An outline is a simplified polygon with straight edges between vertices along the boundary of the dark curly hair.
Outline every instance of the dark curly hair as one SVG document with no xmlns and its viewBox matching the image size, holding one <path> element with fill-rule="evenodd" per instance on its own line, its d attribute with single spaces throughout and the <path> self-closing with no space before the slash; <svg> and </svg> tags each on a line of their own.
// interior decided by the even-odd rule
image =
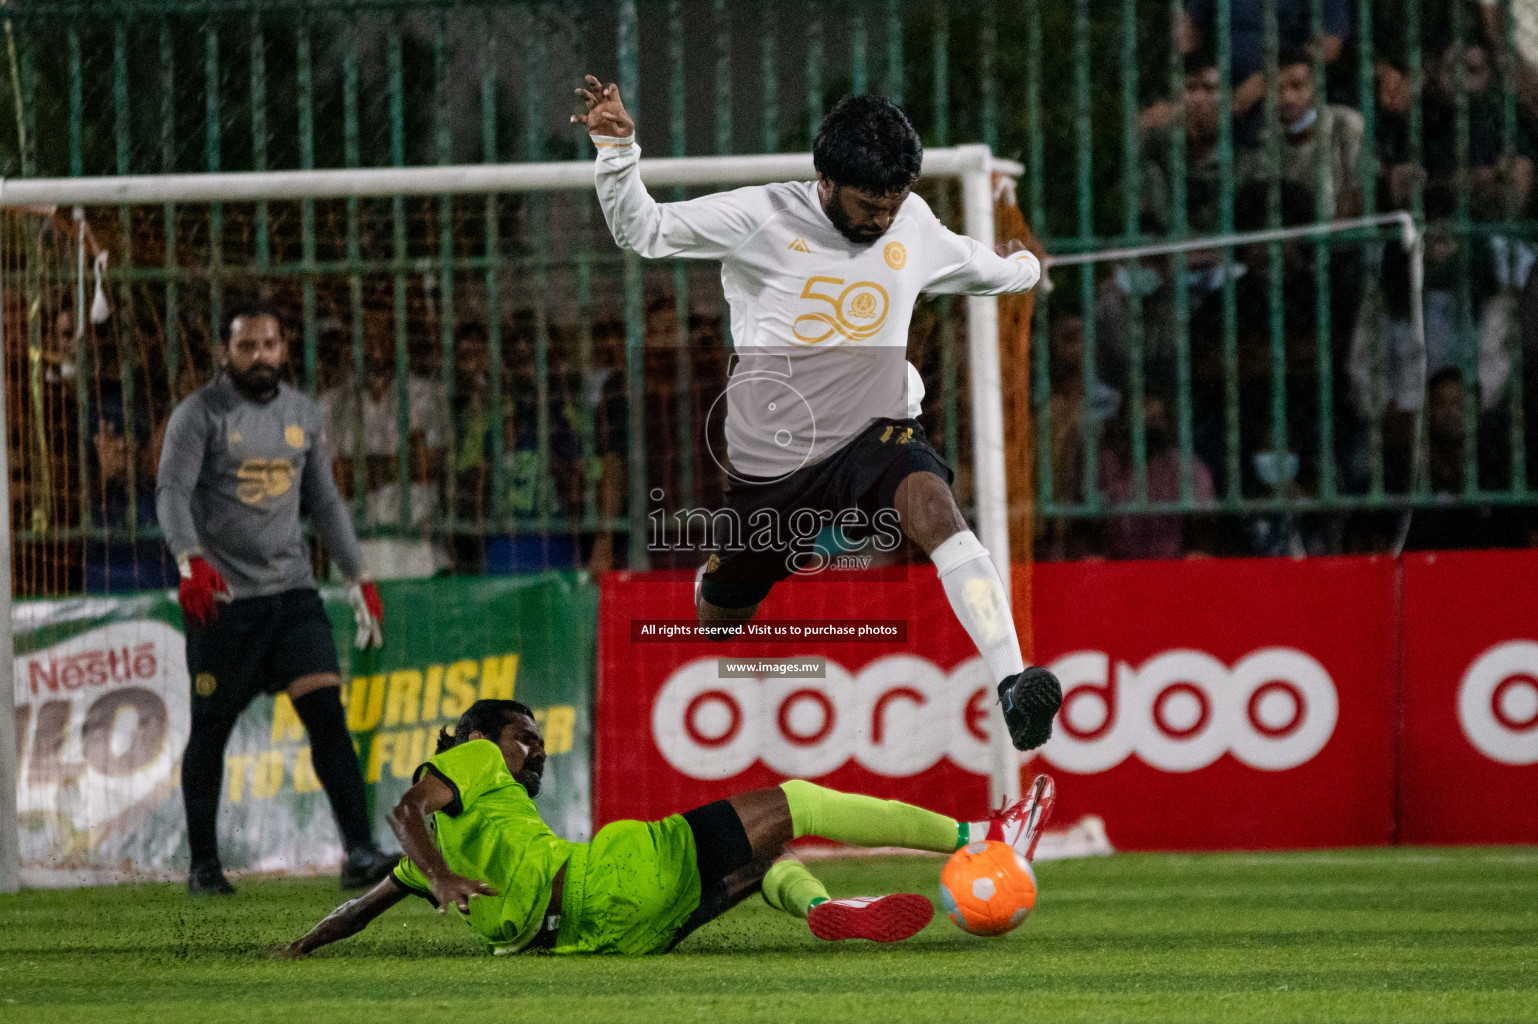
<svg viewBox="0 0 1538 1024">
<path fill-rule="evenodd" d="M 920 175 L 923 151 L 919 136 L 900 108 L 885 97 L 871 95 L 845 97 L 821 121 L 813 146 L 814 166 L 818 172 L 836 185 L 854 188 L 875 196 L 887 196 L 911 188 Z"/>
<path fill-rule="evenodd" d="M 517 714 L 533 718 L 533 714 L 529 707 L 518 701 L 495 699 L 482 699 L 475 702 L 461 715 L 452 733 L 446 728 L 440 730 L 434 753 L 441 753 L 468 740 L 471 733 L 477 732 L 494 741 Z"/>
</svg>

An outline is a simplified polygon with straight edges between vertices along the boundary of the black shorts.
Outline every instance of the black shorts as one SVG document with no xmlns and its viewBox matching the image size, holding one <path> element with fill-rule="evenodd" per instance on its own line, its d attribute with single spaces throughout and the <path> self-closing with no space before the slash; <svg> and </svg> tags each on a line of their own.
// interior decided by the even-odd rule
<svg viewBox="0 0 1538 1024">
<path fill-rule="evenodd" d="M 757 890 L 755 885 L 742 885 L 734 892 L 727 885 L 727 880 L 753 862 L 751 845 L 737 813 L 727 800 L 719 800 L 682 814 L 694 834 L 697 866 L 701 883 L 700 904 L 676 933 L 669 948 L 675 946 L 695 930 L 717 917 Z"/>
<path fill-rule="evenodd" d="M 761 602 L 775 583 L 797 573 L 799 556 L 811 547 L 813 530 L 807 512 L 816 516 L 817 529 L 835 524 L 835 517 L 847 510 L 858 510 L 862 523 L 874 524 L 878 512 L 893 509 L 897 488 L 908 475 L 930 471 L 949 483 L 955 478 L 951 468 L 932 447 L 916 419 L 880 419 L 828 458 L 777 480 L 758 483 L 736 478 L 729 479 L 725 503 L 740 534 L 741 547 L 720 548 L 711 556 L 701 582 L 703 600 L 719 608 L 745 608 Z M 753 543 L 756 522 L 754 514 L 771 508 L 782 526 L 781 541 L 769 547 Z M 846 529 L 846 535 L 853 541 L 872 534 L 874 525 Z M 894 518 L 887 529 L 899 527 Z"/>
<path fill-rule="evenodd" d="M 219 606 L 217 619 L 207 627 L 186 624 L 186 657 L 192 688 L 193 717 L 211 716 L 236 717 L 257 693 L 277 693 L 302 676 L 338 672 L 339 667 L 332 626 L 316 589 L 304 588 L 267 596 L 240 599 Z"/>
</svg>

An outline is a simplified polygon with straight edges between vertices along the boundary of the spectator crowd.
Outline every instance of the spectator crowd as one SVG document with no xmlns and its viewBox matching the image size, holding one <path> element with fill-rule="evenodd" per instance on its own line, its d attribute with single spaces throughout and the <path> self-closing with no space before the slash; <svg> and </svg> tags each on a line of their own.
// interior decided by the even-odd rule
<svg viewBox="0 0 1538 1024">
<path fill-rule="evenodd" d="M 1199 250 L 1099 267 L 1090 308 L 1049 302 L 1042 458 L 1051 459 L 1052 506 L 1092 506 L 1105 514 L 1044 520 L 1036 550 L 1039 559 L 1353 553 L 1408 548 L 1522 546 L 1538 543 L 1536 510 L 1489 498 L 1538 473 L 1538 249 L 1531 229 L 1538 128 L 1538 0 L 1425 0 L 1428 13 L 1467 3 L 1461 42 L 1427 13 L 1418 90 L 1401 25 L 1384 11 L 1373 27 L 1371 63 L 1362 62 L 1353 0 L 1323 0 L 1323 36 L 1313 36 L 1311 0 L 1278 0 L 1275 93 L 1269 96 L 1264 0 L 1231 0 L 1228 125 L 1223 124 L 1215 0 L 1189 0 L 1173 34 L 1184 56 L 1183 90 L 1139 110 L 1138 194 L 1125 196 L 1145 241 L 1289 227 L 1408 209 L 1425 220 L 1422 308 L 1412 309 L 1411 258 L 1395 241 L 1300 240 Z M 413 281 L 405 311 L 385 288 L 354 307 L 343 290 L 320 296 L 314 323 L 316 384 L 342 495 L 351 502 L 370 571 L 378 577 L 626 565 L 631 422 L 644 423 L 646 484 L 677 504 L 713 508 L 721 496 L 702 440 L 714 386 L 726 369 L 719 314 L 681 308 L 670 288 L 650 290 L 644 315 L 645 407 L 631 418 L 624 322 L 503 312 L 497 328 L 465 300 L 445 342 L 428 281 Z M 11 353 L 13 380 L 33 376 L 28 406 L 47 423 L 33 434 L 12 425 L 13 522 L 23 562 L 49 528 L 85 527 L 84 544 L 48 553 L 58 593 L 168 586 L 176 572 L 153 534 L 155 469 L 170 407 L 210 377 L 209 340 L 179 336 L 179 372 L 168 373 L 165 352 L 132 347 L 107 317 L 82 321 L 68 308 L 49 312 L 32 363 Z M 931 380 L 927 429 L 941 441 L 939 348 L 956 343 L 929 308 L 916 317 L 910 356 Z M 289 314 L 291 366 L 300 361 L 298 295 L 274 297 Z M 51 478 L 28 453 L 34 440 L 56 458 Z"/>
<path fill-rule="evenodd" d="M 1384 11 L 1372 39 L 1372 109 L 1362 110 L 1362 63 L 1351 0 L 1324 0 L 1323 37 L 1313 37 L 1310 0 L 1276 0 L 1278 38 L 1275 95 L 1269 99 L 1264 1 L 1231 0 L 1230 129 L 1232 192 L 1224 189 L 1215 2 L 1188 0 L 1175 35 L 1186 59 L 1183 92 L 1139 111 L 1141 194 L 1123 198 L 1140 212 L 1140 234 L 1154 242 L 1180 230 L 1177 197 L 1183 190 L 1184 230 L 1192 238 L 1344 219 L 1393 210 L 1423 212 L 1425 222 L 1422 309 L 1412 309 L 1411 258 L 1397 242 L 1298 240 L 1190 252 L 1183 258 L 1189 332 L 1177 329 L 1176 257 L 1161 255 L 1105 269 L 1092 310 L 1053 309 L 1048 340 L 1054 503 L 1112 507 L 1109 518 L 1051 520 L 1041 534 L 1038 557 L 1158 558 L 1194 554 L 1320 554 L 1417 548 L 1526 546 L 1538 542 L 1535 510 L 1479 498 L 1512 487 L 1514 442 L 1527 481 L 1538 471 L 1538 279 L 1530 221 L 1538 121 L 1538 1 L 1511 0 L 1510 45 L 1499 0 L 1465 7 L 1467 33 L 1450 42 L 1448 4 L 1428 3 L 1419 109 L 1401 24 Z M 1114 513 L 1116 504 L 1136 504 L 1134 407 L 1140 405 L 1146 503 L 1195 502 L 1200 514 Z M 1183 474 L 1178 413 L 1181 354 L 1189 371 L 1190 463 Z M 1094 364 L 1085 373 L 1085 328 L 1094 327 Z M 1141 382 L 1132 377 L 1134 346 L 1141 346 Z M 1183 140 L 1183 174 L 1173 156 Z M 1379 510 L 1346 511 L 1353 501 Z"/>
</svg>

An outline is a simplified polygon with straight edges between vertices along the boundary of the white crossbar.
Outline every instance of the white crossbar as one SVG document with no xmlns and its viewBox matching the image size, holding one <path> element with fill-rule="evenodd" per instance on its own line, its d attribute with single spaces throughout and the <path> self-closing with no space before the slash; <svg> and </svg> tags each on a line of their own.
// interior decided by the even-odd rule
<svg viewBox="0 0 1538 1024">
<path fill-rule="evenodd" d="M 592 189 L 595 163 L 587 161 L 382 168 L 56 178 L 0 179 L 0 207 L 123 205 L 127 204 L 241 202 L 424 195 L 502 193 Z M 644 159 L 640 164 L 643 179 L 649 187 L 759 184 L 816 177 L 811 153 Z M 923 176 L 931 178 L 994 172 L 1018 177 L 1024 169 L 1017 163 L 992 158 L 986 146 L 973 145 L 925 151 Z"/>
</svg>

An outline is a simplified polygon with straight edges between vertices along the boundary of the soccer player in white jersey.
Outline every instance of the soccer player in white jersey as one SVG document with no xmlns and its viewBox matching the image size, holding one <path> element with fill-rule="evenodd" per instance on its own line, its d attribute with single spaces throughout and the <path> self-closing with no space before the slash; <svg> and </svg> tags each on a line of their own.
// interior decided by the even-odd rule
<svg viewBox="0 0 1538 1024">
<path fill-rule="evenodd" d="M 930 446 L 918 421 L 923 384 L 905 357 L 912 307 L 921 293 L 997 294 L 1030 290 L 1040 277 L 1039 262 L 1018 240 L 988 248 L 945 227 L 912 188 L 920 173 L 923 146 L 901 109 L 882 97 L 858 96 L 843 100 L 822 120 L 813 147 L 817 181 L 750 186 L 682 202 L 656 203 L 641 182 L 635 127 L 615 86 L 588 75 L 579 93 L 587 110 L 572 119 L 586 128 L 597 150 L 596 189 L 609 228 L 619 246 L 648 258 L 719 259 L 737 360 L 726 389 L 727 534 L 696 578 L 696 607 L 701 623 L 725 625 L 749 621 L 774 583 L 819 564 L 810 540 L 825 527 L 850 538 L 904 535 L 934 561 L 949 602 L 997 681 L 1006 723 L 1015 746 L 1026 751 L 1046 742 L 1062 698 L 1059 683 L 1047 669 L 1024 665 L 999 569 L 963 518 L 949 487 L 953 472 Z"/>
</svg>

